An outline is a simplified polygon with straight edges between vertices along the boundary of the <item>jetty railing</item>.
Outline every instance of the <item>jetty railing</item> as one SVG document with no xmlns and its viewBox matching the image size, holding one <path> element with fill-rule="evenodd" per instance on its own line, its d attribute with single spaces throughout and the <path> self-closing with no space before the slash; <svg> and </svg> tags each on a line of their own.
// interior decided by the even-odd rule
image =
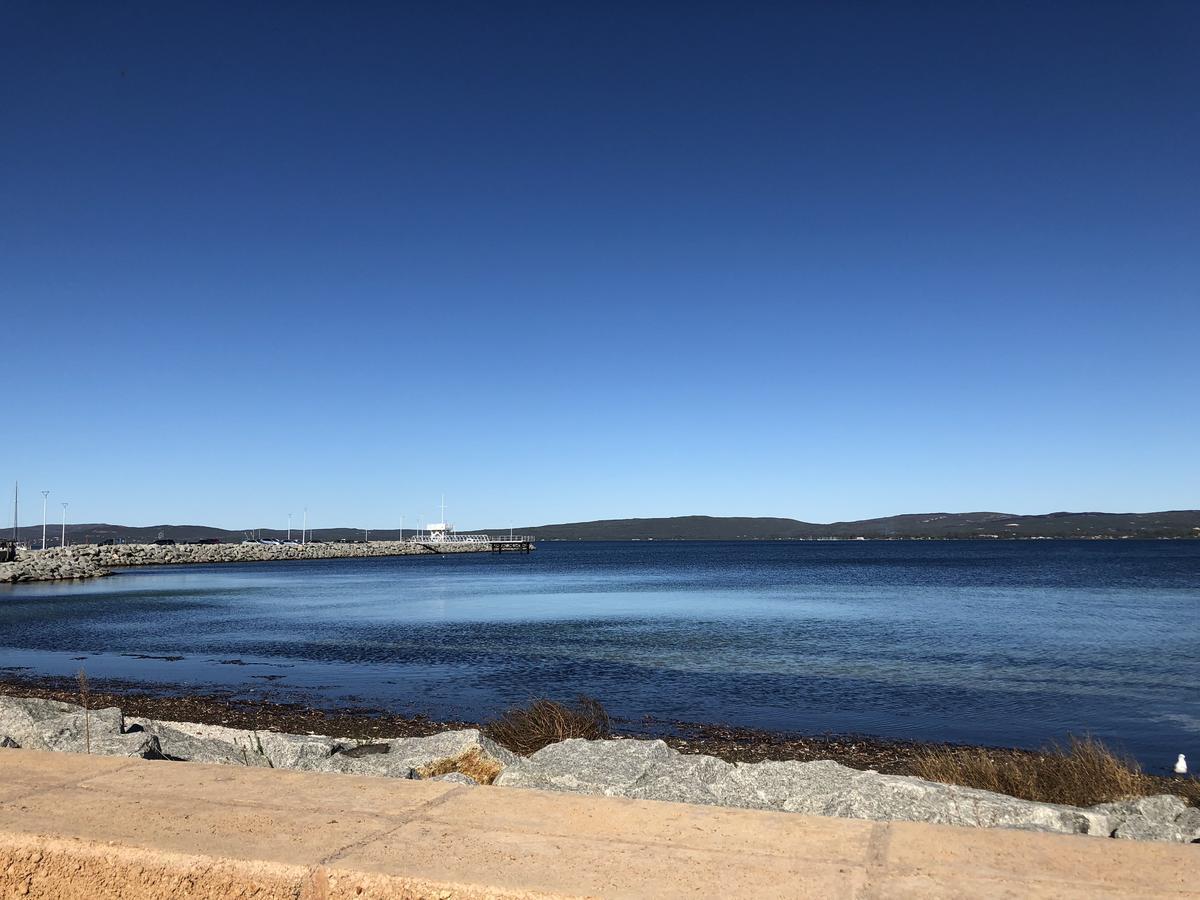
<svg viewBox="0 0 1200 900">
<path fill-rule="evenodd" d="M 405 538 L 405 542 L 426 544 L 431 543 L 456 544 L 490 543 L 492 538 L 485 534 L 440 534 L 436 532 L 432 534 L 413 535 Z"/>
<path fill-rule="evenodd" d="M 424 544 L 435 543 L 445 543 L 449 544 L 460 543 L 504 543 L 532 542 L 536 539 L 531 535 L 502 535 L 493 537 L 486 534 L 458 534 L 440 535 L 435 532 L 432 536 L 427 534 L 419 535 L 411 535 L 405 538 L 404 541 Z"/>
</svg>

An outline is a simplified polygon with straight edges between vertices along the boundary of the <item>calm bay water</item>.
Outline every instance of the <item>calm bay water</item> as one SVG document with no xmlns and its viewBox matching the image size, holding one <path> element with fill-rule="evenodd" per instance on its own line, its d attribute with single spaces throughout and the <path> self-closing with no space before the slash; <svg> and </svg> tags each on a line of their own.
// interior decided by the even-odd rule
<svg viewBox="0 0 1200 900">
<path fill-rule="evenodd" d="M 1033 746 L 1071 731 L 1092 733 L 1121 746 L 1157 770 L 1183 752 L 1200 760 L 1200 542 L 1038 542 L 646 543 L 545 543 L 531 556 L 487 554 L 136 569 L 90 583 L 0 586 L 0 668 L 27 673 L 71 674 L 84 665 L 90 675 L 332 704 L 352 702 L 472 720 L 534 696 L 594 695 L 618 715 L 726 723 L 810 732 L 862 732 L 887 736 Z"/>
</svg>

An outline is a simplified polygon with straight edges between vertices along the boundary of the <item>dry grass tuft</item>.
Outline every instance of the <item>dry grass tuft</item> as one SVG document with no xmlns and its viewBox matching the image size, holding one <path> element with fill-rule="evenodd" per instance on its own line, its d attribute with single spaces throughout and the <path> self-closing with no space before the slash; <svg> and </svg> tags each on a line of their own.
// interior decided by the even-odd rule
<svg viewBox="0 0 1200 900">
<path fill-rule="evenodd" d="M 1082 806 L 1165 792 L 1162 780 L 1146 776 L 1135 761 L 1118 755 L 1095 738 L 1069 736 L 1066 746 L 1054 745 L 1039 753 L 1012 751 L 991 751 L 980 748 L 942 748 L 923 751 L 912 762 L 912 773 L 929 780 L 987 790 L 1033 801 Z"/>
<path fill-rule="evenodd" d="M 456 756 L 436 761 L 420 768 L 417 773 L 423 778 L 431 778 L 455 772 L 471 777 L 480 784 L 492 784 L 503 769 L 502 765 L 495 760 L 483 754 L 476 748 L 471 748 Z"/>
<path fill-rule="evenodd" d="M 1188 778 L 1180 778 L 1172 779 L 1169 784 L 1169 792 L 1179 795 L 1193 806 L 1200 807 L 1200 778 L 1193 776 Z M 1156 791 L 1160 793 L 1164 791 Z"/>
<path fill-rule="evenodd" d="M 496 742 L 521 755 L 529 755 L 553 743 L 572 738 L 595 740 L 607 737 L 611 730 L 610 718 L 604 708 L 597 700 L 581 695 L 572 707 L 546 699 L 535 699 L 526 706 L 510 708 L 497 719 L 487 724 L 484 729 L 485 733 Z"/>
</svg>

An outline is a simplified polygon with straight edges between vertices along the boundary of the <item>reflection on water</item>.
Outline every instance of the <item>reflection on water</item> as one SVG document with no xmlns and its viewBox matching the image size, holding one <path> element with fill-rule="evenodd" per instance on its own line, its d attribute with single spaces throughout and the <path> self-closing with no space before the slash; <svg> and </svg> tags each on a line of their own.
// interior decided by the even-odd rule
<svg viewBox="0 0 1200 900">
<path fill-rule="evenodd" d="M 1200 756 L 1200 541 L 1191 542 L 1042 542 L 648 543 L 546 543 L 533 555 L 338 560 L 133 570 L 91 583 L 0 586 L 0 666 L 67 675 L 83 664 L 92 676 L 234 688 L 258 696 L 314 695 L 332 704 L 349 698 L 402 710 L 475 718 L 535 695 L 593 694 L 618 714 L 734 723 L 806 731 L 861 731 L 895 736 L 1030 745 L 1069 731 L 1089 731 L 1126 747 L 1154 766 L 1182 751 Z"/>
</svg>

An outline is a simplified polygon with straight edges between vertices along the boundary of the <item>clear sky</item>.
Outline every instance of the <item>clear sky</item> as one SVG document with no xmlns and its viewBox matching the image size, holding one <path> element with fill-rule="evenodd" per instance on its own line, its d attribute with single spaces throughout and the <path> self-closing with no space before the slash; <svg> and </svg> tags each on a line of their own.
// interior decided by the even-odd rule
<svg viewBox="0 0 1200 900">
<path fill-rule="evenodd" d="M 0 332 L 5 336 L 0 483 L 22 480 L 25 524 L 41 521 L 39 489 L 70 503 L 70 521 L 282 527 L 308 505 L 311 525 L 385 527 L 434 520 L 443 491 L 454 523 L 476 527 L 675 514 L 778 515 L 822 522 L 917 511 L 1147 510 L 1200 507 L 1200 5 L 1194 2 L 462 3 L 11 3 L 0 4 Z"/>
</svg>

